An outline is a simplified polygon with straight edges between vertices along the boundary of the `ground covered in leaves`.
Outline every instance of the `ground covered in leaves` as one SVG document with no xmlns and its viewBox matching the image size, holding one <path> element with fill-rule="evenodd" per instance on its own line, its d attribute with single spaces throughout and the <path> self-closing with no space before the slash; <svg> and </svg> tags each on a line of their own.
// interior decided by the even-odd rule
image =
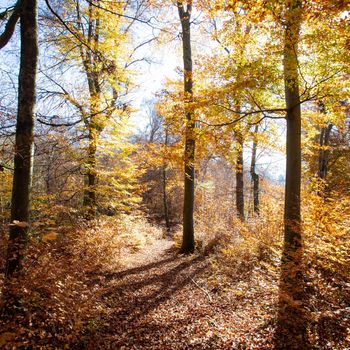
<svg viewBox="0 0 350 350">
<path fill-rule="evenodd" d="M 136 254 L 125 261 L 126 267 L 114 273 L 94 274 L 91 278 L 91 284 L 100 285 L 104 290 L 101 301 L 99 318 L 89 326 L 77 347 L 88 349 L 255 349 L 272 349 L 272 321 L 273 307 L 276 293 L 268 282 L 269 276 L 265 272 L 265 279 L 255 280 L 256 286 L 252 288 L 248 287 L 254 277 L 254 271 L 242 277 L 230 291 L 219 290 L 216 282 L 210 282 L 210 258 L 199 255 L 184 256 L 175 254 L 171 241 L 159 240 L 145 251 Z"/>
<path fill-rule="evenodd" d="M 223 242 L 191 255 L 178 254 L 174 240 L 161 238 L 160 230 L 145 223 L 135 221 L 110 229 L 110 221 L 96 228 L 86 229 L 80 234 L 70 236 L 66 234 L 54 241 L 34 243 L 28 253 L 23 279 L 17 282 L 21 297 L 18 315 L 14 318 L 3 319 L 0 325 L 0 347 L 6 349 L 98 349 L 151 350 L 214 349 L 290 349 L 282 346 L 276 347 L 275 337 L 280 256 L 270 249 L 258 247 L 253 253 L 252 245 L 235 242 L 231 245 Z M 345 350 L 350 348 L 350 284 L 345 281 L 344 277 L 324 268 L 309 265 L 307 286 L 309 318 L 309 335 L 313 349 Z M 119 229 L 124 235 L 115 235 Z"/>
</svg>

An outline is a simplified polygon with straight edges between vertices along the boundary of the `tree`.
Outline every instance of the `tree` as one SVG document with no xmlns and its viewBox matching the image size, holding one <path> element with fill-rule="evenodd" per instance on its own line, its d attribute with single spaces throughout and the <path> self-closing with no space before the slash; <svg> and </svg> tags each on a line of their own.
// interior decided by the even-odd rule
<svg viewBox="0 0 350 350">
<path fill-rule="evenodd" d="M 195 170 L 194 166 L 195 158 L 195 124 L 193 107 L 190 105 L 193 101 L 193 72 L 192 61 L 191 38 L 191 25 L 192 1 L 188 0 L 187 3 L 186 10 L 182 1 L 177 2 L 178 13 L 181 22 L 182 32 L 183 59 L 184 69 L 184 100 L 186 121 L 185 130 L 185 140 L 184 161 L 185 165 L 184 174 L 184 195 L 183 218 L 183 236 L 181 252 L 186 253 L 192 253 L 195 247 L 194 234 L 194 194 Z"/>
<path fill-rule="evenodd" d="M 6 24 L 4 32 L 0 35 L 0 49 L 7 45 L 7 44 L 13 35 L 14 31 L 15 31 L 16 25 L 20 17 L 21 11 L 22 11 L 23 1 L 19 0 L 15 5 L 13 8 L 12 12 Z M 10 11 L 6 10 L 5 12 L 1 13 L 0 14 L 0 19 L 4 18 Z"/>
<path fill-rule="evenodd" d="M 281 268 L 279 304 L 279 327 L 278 336 L 282 338 L 282 342 L 295 349 L 306 348 L 306 325 L 303 319 L 303 313 L 302 309 L 303 299 L 302 242 L 301 209 L 300 191 L 301 187 L 301 112 L 299 86 L 298 46 L 302 17 L 302 4 L 300 0 L 292 0 L 287 4 L 285 18 L 283 65 L 285 92 L 287 131 L 285 200 L 284 225 L 284 243 Z"/>
<path fill-rule="evenodd" d="M 32 182 L 34 135 L 34 113 L 36 101 L 36 85 L 38 54 L 37 31 L 37 0 L 24 0 L 16 4 L 16 10 L 20 5 L 21 49 L 21 56 L 19 78 L 18 109 L 17 115 L 16 132 L 14 165 L 13 186 L 11 204 L 11 217 L 10 232 L 5 273 L 6 277 L 10 278 L 20 270 L 22 260 L 27 239 L 29 224 L 30 198 L 30 194 Z"/>
<path fill-rule="evenodd" d="M 171 161 L 175 159 L 173 152 L 174 148 L 178 149 L 176 138 L 171 134 L 169 126 L 166 119 L 159 114 L 151 100 L 150 103 L 145 104 L 147 117 L 149 121 L 145 129 L 140 131 L 136 141 L 140 144 L 139 151 L 139 158 L 145 159 L 140 163 L 144 163 L 145 170 L 142 179 L 147 187 L 143 193 L 143 199 L 152 217 L 156 217 L 164 219 L 167 233 L 170 232 L 172 222 L 174 218 L 174 214 L 179 214 L 173 210 L 173 204 L 174 200 L 171 195 L 174 185 L 174 165 Z M 157 197 L 161 201 L 156 201 Z M 177 169 L 176 175 L 179 173 Z M 178 163 L 176 168 L 179 168 Z"/>
<path fill-rule="evenodd" d="M 254 129 L 253 140 L 252 153 L 251 160 L 250 173 L 253 185 L 253 209 L 254 213 L 259 214 L 259 192 L 260 190 L 259 185 L 260 179 L 259 175 L 256 171 L 257 150 L 258 144 L 258 136 L 259 126 L 260 125 L 256 124 Z"/>
<path fill-rule="evenodd" d="M 63 30 L 64 36 L 60 32 L 55 39 L 56 48 L 63 58 L 60 64 L 69 63 L 70 67 L 78 69 L 73 73 L 83 80 L 79 89 L 83 90 L 83 96 L 78 97 L 72 86 L 64 88 L 62 83 L 55 84 L 62 90 L 61 96 L 78 112 L 84 127 L 87 138 L 86 147 L 86 156 L 82 171 L 84 175 L 84 189 L 83 206 L 86 212 L 86 218 L 91 219 L 95 217 L 96 211 L 99 206 L 98 192 L 102 190 L 101 181 L 101 169 L 98 158 L 101 153 L 101 141 L 108 134 L 112 138 L 112 132 L 116 133 L 117 124 L 121 121 L 126 124 L 125 119 L 129 112 L 128 105 L 124 99 L 130 88 L 130 66 L 134 60 L 133 56 L 137 49 L 128 47 L 129 32 L 133 21 L 129 23 L 124 19 L 125 3 L 111 3 L 108 9 L 103 6 L 100 1 L 84 3 L 78 0 L 72 0 L 64 2 L 63 11 L 53 9 L 47 1 L 47 5 L 54 16 L 48 19 L 59 31 Z M 123 126 L 119 126 L 120 134 L 124 134 Z M 118 154 L 126 154 L 123 149 Z M 50 32 L 47 37 L 53 36 Z"/>
<path fill-rule="evenodd" d="M 235 165 L 236 179 L 236 208 L 238 216 L 243 222 L 245 218 L 244 209 L 245 205 L 244 198 L 244 160 L 243 156 L 244 140 L 241 131 L 236 131 L 235 134 L 237 154 L 236 167 Z"/>
</svg>

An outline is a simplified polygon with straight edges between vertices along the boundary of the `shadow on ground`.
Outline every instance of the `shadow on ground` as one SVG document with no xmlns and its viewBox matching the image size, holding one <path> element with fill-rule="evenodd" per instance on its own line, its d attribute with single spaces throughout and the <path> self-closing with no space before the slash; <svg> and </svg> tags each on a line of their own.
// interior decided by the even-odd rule
<svg viewBox="0 0 350 350">
<path fill-rule="evenodd" d="M 141 266 L 128 269 L 114 273 L 109 273 L 105 275 L 106 286 L 101 297 L 103 301 L 100 319 L 91 324 L 88 330 L 83 336 L 80 343 L 76 345 L 75 349 L 118 349 L 123 347 L 127 349 L 146 348 L 152 344 L 152 349 L 156 349 L 159 341 L 159 349 L 163 348 L 165 340 L 170 334 L 174 335 L 174 331 L 180 327 L 185 327 L 191 320 L 186 318 L 186 312 L 191 303 L 180 303 L 186 300 L 186 287 L 193 282 L 194 278 L 206 269 L 207 264 L 202 256 L 187 257 L 171 255 L 168 251 L 160 260 Z M 165 321 L 164 314 L 174 311 L 174 315 L 167 315 Z M 174 294 L 179 294 L 179 299 L 173 298 Z M 166 307 L 166 311 L 161 308 Z"/>
</svg>

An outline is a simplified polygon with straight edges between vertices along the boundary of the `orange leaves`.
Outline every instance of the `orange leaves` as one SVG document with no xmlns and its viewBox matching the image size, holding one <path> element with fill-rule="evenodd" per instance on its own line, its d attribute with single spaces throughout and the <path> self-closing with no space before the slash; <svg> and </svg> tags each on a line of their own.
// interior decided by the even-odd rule
<svg viewBox="0 0 350 350">
<path fill-rule="evenodd" d="M 55 241 L 58 237 L 58 233 L 54 232 L 50 232 L 48 233 L 43 235 L 42 237 L 42 241 L 46 242 Z"/>
<path fill-rule="evenodd" d="M 16 335 L 16 333 L 9 332 L 5 332 L 1 334 L 0 335 L 0 346 L 4 346 L 9 342 L 15 339 Z"/>
</svg>

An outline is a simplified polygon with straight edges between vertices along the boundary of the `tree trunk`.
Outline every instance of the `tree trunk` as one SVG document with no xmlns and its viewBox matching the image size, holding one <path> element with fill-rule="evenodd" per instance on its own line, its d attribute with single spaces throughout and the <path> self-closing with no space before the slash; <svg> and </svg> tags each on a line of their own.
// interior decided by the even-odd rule
<svg viewBox="0 0 350 350">
<path fill-rule="evenodd" d="M 328 171 L 328 162 L 329 152 L 328 148 L 329 144 L 330 134 L 332 130 L 333 126 L 334 125 L 330 123 L 325 127 L 321 129 L 319 141 L 320 149 L 318 161 L 318 169 L 317 173 L 319 178 L 323 180 L 326 180 L 327 175 Z M 319 104 L 319 108 L 321 113 L 326 114 L 325 104 L 321 101 Z"/>
<path fill-rule="evenodd" d="M 83 205 L 86 209 L 87 219 L 92 219 L 95 217 L 97 205 L 96 196 L 96 168 L 97 162 L 96 160 L 97 142 L 98 133 L 95 127 L 90 122 L 89 129 L 89 137 L 88 154 L 88 158 L 86 164 L 87 172 L 85 176 L 85 184 L 84 201 Z"/>
<path fill-rule="evenodd" d="M 185 164 L 184 185 L 183 227 L 183 238 L 181 252 L 186 253 L 193 253 L 195 245 L 194 238 L 194 191 L 195 171 L 194 167 L 195 155 L 195 141 L 194 134 L 195 126 L 194 115 L 191 104 L 193 101 L 193 79 L 191 43 L 190 20 L 192 8 L 192 1 L 187 1 L 187 8 L 185 12 L 183 2 L 177 2 L 177 5 L 182 28 L 183 59 L 184 67 L 184 99 L 186 119 L 185 134 L 185 143 L 184 160 Z"/>
<path fill-rule="evenodd" d="M 164 214 L 166 229 L 169 234 L 170 231 L 170 221 L 168 208 L 167 189 L 167 173 L 166 169 L 167 165 L 166 166 L 165 160 L 163 165 L 162 172 L 162 181 L 163 201 Z M 168 131 L 166 127 L 165 132 L 165 141 L 164 143 L 166 147 L 168 144 Z"/>
<path fill-rule="evenodd" d="M 30 203 L 30 197 L 32 178 L 33 161 L 34 139 L 34 113 L 36 101 L 36 81 L 38 57 L 37 28 L 37 0 L 25 0 L 23 3 L 23 9 L 20 16 L 21 38 L 21 54 L 19 80 L 18 112 L 17 116 L 14 165 L 14 173 L 11 206 L 11 221 L 5 273 L 6 278 L 10 278 L 20 270 L 28 235 Z"/>
<path fill-rule="evenodd" d="M 89 133 L 88 140 L 88 155 L 86 165 L 84 200 L 83 205 L 86 211 L 86 219 L 92 219 L 96 216 L 97 202 L 96 195 L 97 173 L 97 159 L 96 155 L 99 136 L 102 129 L 101 123 L 99 120 L 101 108 L 100 104 L 101 98 L 101 93 L 99 73 L 99 64 L 100 58 L 99 56 L 100 20 L 98 13 L 93 5 L 89 2 L 89 26 L 87 39 L 92 49 L 84 51 L 84 47 L 81 45 L 81 57 L 84 67 L 88 83 L 90 98 L 90 115 L 89 119 L 85 121 Z M 80 9 L 77 7 L 78 22 L 80 23 Z"/>
<path fill-rule="evenodd" d="M 255 125 L 253 140 L 252 156 L 251 161 L 251 165 L 250 172 L 252 180 L 253 186 L 253 209 L 255 214 L 259 215 L 259 191 L 260 191 L 259 187 L 259 183 L 260 179 L 258 174 L 256 172 L 256 164 L 257 144 L 258 144 L 257 140 L 257 136 L 259 129 L 259 124 Z"/>
<path fill-rule="evenodd" d="M 243 165 L 244 161 L 243 156 L 243 138 L 241 134 L 236 132 L 237 151 L 236 174 L 236 208 L 239 219 L 243 221 L 245 220 L 244 209 L 244 178 Z"/>
<path fill-rule="evenodd" d="M 167 193 L 167 178 L 166 167 L 164 164 L 162 171 L 162 181 L 163 199 L 163 203 L 164 213 L 165 223 L 167 231 L 168 233 L 170 230 L 170 222 L 168 206 Z"/>
<path fill-rule="evenodd" d="M 307 349 L 306 336 L 306 322 L 304 318 L 303 304 L 304 300 L 303 289 L 302 246 L 302 235 L 300 201 L 301 173 L 301 113 L 298 74 L 298 45 L 301 22 L 301 0 L 291 0 L 287 5 L 285 26 L 284 53 L 283 63 L 284 71 L 287 129 L 286 179 L 285 189 L 284 238 L 284 244 L 282 258 L 280 283 L 278 325 L 277 335 L 281 344 L 286 348 L 295 349 Z"/>
<path fill-rule="evenodd" d="M 330 135 L 333 126 L 334 125 L 330 124 L 326 127 L 322 128 L 320 135 L 320 150 L 318 164 L 318 177 L 323 180 L 326 180 L 327 175 L 328 171 L 328 166 L 329 150 L 328 150 Z"/>
</svg>

